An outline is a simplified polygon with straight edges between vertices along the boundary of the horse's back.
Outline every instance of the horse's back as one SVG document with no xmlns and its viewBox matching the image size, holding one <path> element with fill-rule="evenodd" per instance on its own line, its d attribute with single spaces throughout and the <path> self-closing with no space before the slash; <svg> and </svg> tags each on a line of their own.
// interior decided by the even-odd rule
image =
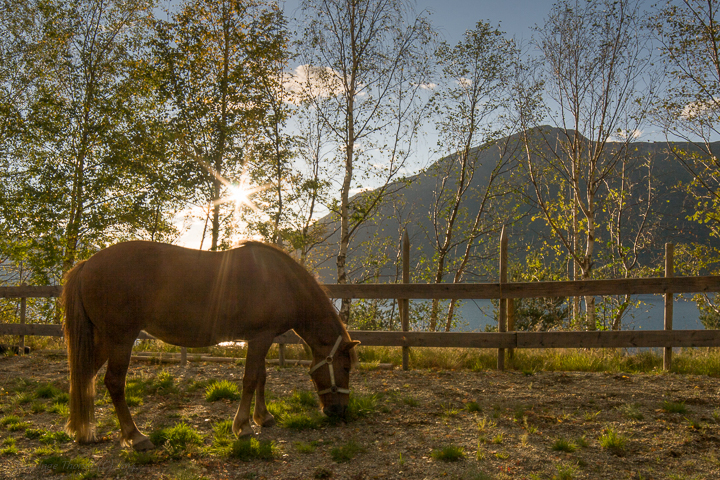
<svg viewBox="0 0 720 480">
<path fill-rule="evenodd" d="M 327 297 L 318 299 L 319 286 L 307 272 L 282 251 L 257 242 L 248 242 L 237 248 L 223 252 L 208 252 L 151 242 L 136 241 L 118 244 L 99 252 L 87 261 L 82 271 L 82 295 L 86 310 L 93 323 L 111 335 L 137 336 L 142 329 L 168 342 L 187 346 L 210 345 L 226 340 L 251 337 L 262 331 L 283 332 L 294 327 L 290 324 L 317 307 L 318 302 L 328 302 Z"/>
</svg>

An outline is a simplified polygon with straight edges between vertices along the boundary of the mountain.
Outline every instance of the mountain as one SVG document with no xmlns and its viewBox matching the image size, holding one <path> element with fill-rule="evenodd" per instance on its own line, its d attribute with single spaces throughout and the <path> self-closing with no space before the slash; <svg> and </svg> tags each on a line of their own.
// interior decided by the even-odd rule
<svg viewBox="0 0 720 480">
<path fill-rule="evenodd" d="M 350 281 L 395 281 L 397 273 L 396 264 L 403 229 L 407 226 L 411 244 L 411 269 L 418 270 L 426 267 L 435 250 L 432 214 L 444 176 L 447 184 L 456 181 L 459 175 L 457 156 L 453 154 L 443 158 L 416 175 L 399 180 L 388 187 L 389 194 L 384 198 L 371 221 L 356 231 L 351 242 L 348 256 Z M 498 260 L 500 225 L 508 224 L 513 262 L 522 264 L 526 255 L 552 234 L 543 219 L 538 218 L 539 210 L 533 199 L 535 194 L 529 178 L 520 164 L 526 157 L 522 133 L 473 148 L 471 155 L 475 160 L 475 172 L 467 196 L 461 205 L 467 221 L 473 218 L 487 190 L 487 183 L 499 161 L 505 163 L 496 180 L 508 193 L 490 200 L 486 233 L 474 241 L 474 253 L 467 278 L 485 282 L 493 278 L 493 269 Z M 666 142 L 633 142 L 627 150 L 632 159 L 625 168 L 625 185 L 634 185 L 627 198 L 628 209 L 622 219 L 623 224 L 633 235 L 645 219 L 645 227 L 652 226 L 646 236 L 646 247 L 639 258 L 646 264 L 659 261 L 664 251 L 664 243 L 718 242 L 709 236 L 709 228 L 686 218 L 694 212 L 695 200 L 681 185 L 689 185 L 693 178 L 678 160 L 674 158 Z M 309 255 L 309 263 L 318 273 L 322 282 L 334 283 L 337 278 L 335 259 L 339 237 L 339 221 L 330 215 L 318 220 L 329 236 L 326 242 L 314 248 Z M 529 134 L 533 146 L 532 165 L 541 166 L 540 155 L 551 155 L 563 133 L 551 127 L 540 127 Z M 610 202 L 603 201 L 599 206 L 596 248 L 596 268 L 601 265 L 605 246 L 610 237 L 606 226 L 613 214 Z M 455 261 L 463 256 L 467 242 L 453 248 L 448 260 Z M 607 143 L 605 160 L 618 153 L 623 143 Z M 353 197 L 352 202 L 362 202 L 373 192 L 364 192 Z M 623 173 L 619 164 L 613 173 L 616 177 Z M 647 216 L 648 192 L 652 207 Z M 602 184 L 601 191 L 607 192 L 608 186 Z M 719 144 L 713 144 L 713 150 L 720 150 Z"/>
</svg>

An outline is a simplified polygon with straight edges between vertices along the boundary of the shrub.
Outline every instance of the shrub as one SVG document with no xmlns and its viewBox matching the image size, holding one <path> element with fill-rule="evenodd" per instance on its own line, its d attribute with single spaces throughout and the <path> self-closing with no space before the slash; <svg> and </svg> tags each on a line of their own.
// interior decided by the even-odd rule
<svg viewBox="0 0 720 480">
<path fill-rule="evenodd" d="M 208 402 L 212 402 L 223 399 L 227 399 L 233 401 L 240 399 L 241 395 L 236 384 L 227 380 L 222 380 L 211 383 L 206 389 L 205 397 Z"/>
</svg>

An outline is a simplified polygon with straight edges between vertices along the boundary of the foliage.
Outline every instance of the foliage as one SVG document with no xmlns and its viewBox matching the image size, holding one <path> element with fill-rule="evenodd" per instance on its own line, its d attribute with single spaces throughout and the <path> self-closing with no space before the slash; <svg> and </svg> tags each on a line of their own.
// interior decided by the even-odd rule
<svg viewBox="0 0 720 480">
<path fill-rule="evenodd" d="M 609 426 L 604 429 L 604 431 L 599 440 L 601 447 L 616 455 L 621 456 L 625 454 L 627 443 L 627 437 L 618 433 L 615 428 Z"/>
<path fill-rule="evenodd" d="M 186 200 L 206 208 L 205 215 L 206 226 L 210 222 L 212 250 L 228 248 L 233 242 L 229 235 L 236 227 L 237 215 L 243 207 L 238 204 L 226 210 L 224 197 L 232 194 L 232 186 L 247 182 L 247 165 L 263 125 L 272 128 L 283 121 L 283 113 L 277 110 L 277 99 L 266 90 L 278 82 L 278 68 L 283 65 L 286 57 L 286 36 L 282 11 L 260 0 L 240 2 L 228 1 L 188 0 L 166 21 L 154 21 L 153 70 L 157 72 L 159 101 L 164 107 L 169 129 L 173 134 L 168 153 L 178 160 L 178 172 L 186 181 Z"/>
</svg>

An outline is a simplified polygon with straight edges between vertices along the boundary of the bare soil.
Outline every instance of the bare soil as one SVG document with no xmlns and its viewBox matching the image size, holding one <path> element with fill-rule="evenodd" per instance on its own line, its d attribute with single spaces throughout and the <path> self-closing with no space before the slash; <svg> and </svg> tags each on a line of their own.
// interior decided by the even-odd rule
<svg viewBox="0 0 720 480">
<path fill-rule="evenodd" d="M 355 395 L 378 394 L 377 408 L 373 414 L 346 424 L 328 425 L 316 430 L 295 431 L 277 426 L 257 431 L 258 440 L 273 440 L 279 448 L 274 460 L 242 461 L 220 457 L 201 450 L 180 459 L 168 459 L 144 466 L 129 461 L 112 420 L 115 414 L 111 404 L 95 407 L 101 433 L 110 432 L 102 442 L 93 445 L 59 444 L 62 455 L 72 458 L 79 456 L 91 459 L 96 478 L 205 478 L 209 479 L 248 478 L 426 479 L 445 478 L 486 479 L 720 479 L 720 378 L 669 374 L 545 373 L 446 371 L 396 370 L 361 370 L 353 373 L 352 386 Z M 184 420 L 204 435 L 207 446 L 211 444 L 213 423 L 233 417 L 238 402 L 206 402 L 203 390 L 189 391 L 190 382 L 209 378 L 241 380 L 243 366 L 215 363 L 162 366 L 133 362 L 129 375 L 150 378 L 165 369 L 175 377 L 180 393 L 146 396 L 142 405 L 132 408 L 137 425 L 146 432 Z M 0 417 L 17 414 L 32 427 L 60 431 L 65 419 L 54 412 L 31 413 L 30 403 L 17 402 L 19 378 L 34 382 L 35 386 L 49 382 L 67 391 L 67 362 L 62 358 L 35 354 L 25 357 L 0 357 Z M 0 448 L 7 437 L 15 438 L 18 455 L 0 455 L 0 478 L 66 478 L 37 463 L 44 456 L 36 451 L 42 444 L 25 436 L 23 431 L 12 432 L 0 426 Z M 306 367 L 268 367 L 268 391 L 271 397 L 283 399 L 294 391 L 313 389 Z M 333 461 L 330 451 L 353 440 L 362 449 L 350 462 Z M 431 452 L 449 446 L 462 447 L 464 458 L 450 462 L 434 459 Z M 601 436 L 612 430 L 627 440 L 624 448 L 613 450 L 601 446 Z M 685 403 L 686 413 L 669 413 L 662 407 L 665 402 Z M 575 445 L 574 452 L 556 451 L 558 438 Z M 317 442 L 312 453 L 300 453 L 297 442 Z M 475 401 L 481 411 L 470 411 Z"/>
</svg>

